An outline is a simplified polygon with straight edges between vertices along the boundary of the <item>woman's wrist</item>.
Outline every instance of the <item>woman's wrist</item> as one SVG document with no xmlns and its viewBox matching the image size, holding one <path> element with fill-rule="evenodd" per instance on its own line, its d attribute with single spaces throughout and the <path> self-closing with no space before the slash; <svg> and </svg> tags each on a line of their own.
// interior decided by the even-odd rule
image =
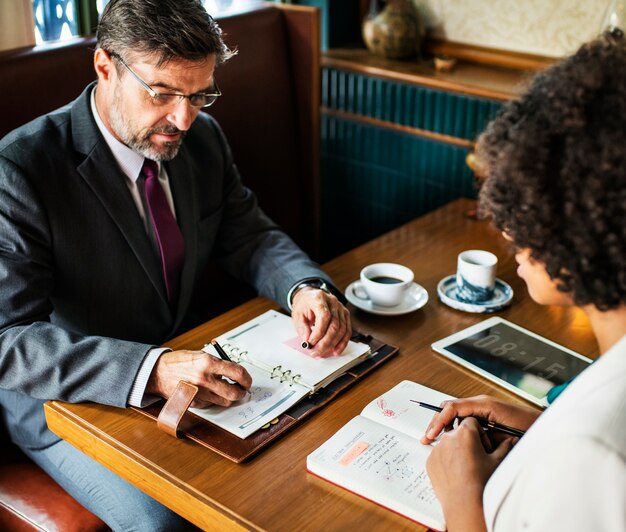
<svg viewBox="0 0 626 532">
<path fill-rule="evenodd" d="M 462 489 L 457 490 L 453 490 L 446 495 L 445 501 L 442 502 L 448 532 L 485 532 L 486 528 L 482 500 L 482 495 L 484 487 L 476 485 L 477 486 L 466 486 Z"/>
</svg>

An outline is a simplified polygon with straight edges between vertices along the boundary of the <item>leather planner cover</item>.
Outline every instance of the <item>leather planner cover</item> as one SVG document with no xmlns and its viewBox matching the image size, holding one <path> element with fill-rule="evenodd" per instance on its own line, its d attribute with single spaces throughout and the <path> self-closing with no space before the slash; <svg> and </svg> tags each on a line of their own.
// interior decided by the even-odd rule
<svg viewBox="0 0 626 532">
<path fill-rule="evenodd" d="M 171 434 L 175 433 L 188 438 L 234 462 L 240 463 L 248 459 L 278 438 L 296 424 L 301 422 L 318 410 L 351 385 L 378 367 L 398 352 L 398 348 L 384 343 L 368 335 L 357 334 L 352 340 L 368 343 L 373 355 L 348 371 L 314 394 L 303 399 L 277 418 L 277 422 L 258 430 L 246 438 L 242 439 L 198 416 L 188 410 L 181 414 L 179 424 L 165 431 Z M 156 421 L 166 403 L 164 399 L 144 408 L 130 407 Z"/>
</svg>

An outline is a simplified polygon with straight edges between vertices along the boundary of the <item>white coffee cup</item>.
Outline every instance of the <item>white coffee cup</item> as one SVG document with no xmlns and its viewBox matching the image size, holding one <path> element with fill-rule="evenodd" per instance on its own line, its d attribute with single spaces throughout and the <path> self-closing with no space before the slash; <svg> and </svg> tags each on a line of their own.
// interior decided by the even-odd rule
<svg viewBox="0 0 626 532">
<path fill-rule="evenodd" d="M 369 300 L 376 305 L 386 307 L 393 307 L 398 305 L 403 302 L 407 290 L 411 287 L 414 277 L 412 270 L 399 264 L 391 263 L 377 263 L 366 266 L 362 269 L 360 275 L 360 281 L 358 281 L 354 291 L 355 296 L 365 300 Z"/>
<path fill-rule="evenodd" d="M 489 300 L 493 296 L 495 284 L 497 264 L 498 260 L 496 255 L 490 252 L 482 250 L 467 250 L 462 252 L 458 255 L 456 281 L 457 289 L 457 296 L 459 300 L 470 303 L 476 303 Z"/>
</svg>

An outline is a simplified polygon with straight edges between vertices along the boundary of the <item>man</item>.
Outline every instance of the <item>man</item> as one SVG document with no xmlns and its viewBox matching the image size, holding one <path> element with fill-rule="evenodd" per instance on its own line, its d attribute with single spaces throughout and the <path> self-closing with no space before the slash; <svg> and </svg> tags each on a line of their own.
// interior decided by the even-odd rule
<svg viewBox="0 0 626 532">
<path fill-rule="evenodd" d="M 172 351 L 156 347 L 185 328 L 195 310 L 190 303 L 210 258 L 216 258 L 229 273 L 252 284 L 260 293 L 292 309 L 293 322 L 300 336 L 314 346 L 313 356 L 337 355 L 346 347 L 351 331 L 349 313 L 333 293 L 329 278 L 259 209 L 254 195 L 242 185 L 225 138 L 215 121 L 199 110 L 212 104 L 220 94 L 214 75 L 215 66 L 230 56 L 219 29 L 198 0 L 111 0 L 99 24 L 94 64 L 98 79 L 76 101 L 9 134 L 0 143 L 0 287 L 3 304 L 0 313 L 0 400 L 4 421 L 13 440 L 69 492 L 114 529 L 172 530 L 185 525 L 177 516 L 57 438 L 46 427 L 42 405 L 45 400 L 90 401 L 122 407 L 144 405 L 157 396 L 168 397 L 181 378 L 200 386 L 195 405 L 228 405 L 241 398 L 252 381 L 243 367 L 193 351 Z"/>
</svg>

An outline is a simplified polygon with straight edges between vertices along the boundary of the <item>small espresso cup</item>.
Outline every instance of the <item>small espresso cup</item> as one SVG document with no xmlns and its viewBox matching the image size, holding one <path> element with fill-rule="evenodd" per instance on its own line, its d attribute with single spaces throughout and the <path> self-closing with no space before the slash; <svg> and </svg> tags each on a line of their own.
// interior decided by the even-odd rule
<svg viewBox="0 0 626 532">
<path fill-rule="evenodd" d="M 414 277 L 412 270 L 399 264 L 391 263 L 376 263 L 364 267 L 361 271 L 359 284 L 354 293 L 359 299 L 369 300 L 374 304 L 378 306 L 391 307 L 399 305 L 404 299 L 407 290 L 411 287 Z"/>
<path fill-rule="evenodd" d="M 493 296 L 495 284 L 497 264 L 498 261 L 497 256 L 490 252 L 482 250 L 469 250 L 461 252 L 458 256 L 456 280 L 457 290 L 457 296 L 459 300 L 469 303 L 477 303 L 487 301 Z"/>
</svg>

